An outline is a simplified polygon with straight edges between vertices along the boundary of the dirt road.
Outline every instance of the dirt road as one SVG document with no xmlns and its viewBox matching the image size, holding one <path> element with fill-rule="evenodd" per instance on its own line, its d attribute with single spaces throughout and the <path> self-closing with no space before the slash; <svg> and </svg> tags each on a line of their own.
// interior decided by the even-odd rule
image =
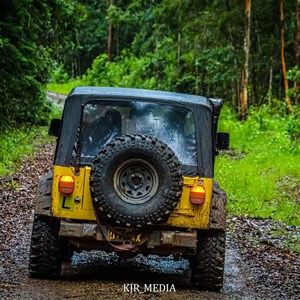
<svg viewBox="0 0 300 300">
<path fill-rule="evenodd" d="M 242 217 L 232 217 L 228 219 L 227 251 L 224 283 L 224 287 L 220 294 L 192 290 L 188 284 L 190 275 L 187 260 L 175 261 L 170 257 L 162 258 L 155 256 L 144 257 L 140 256 L 132 259 L 124 260 L 113 254 L 106 254 L 101 252 L 77 253 L 72 257 L 72 262 L 64 264 L 62 275 L 59 280 L 37 280 L 28 277 L 28 260 L 36 184 L 39 176 L 50 169 L 53 150 L 53 145 L 49 144 L 42 147 L 36 155 L 23 163 L 19 174 L 12 177 L 1 178 L 0 195 L 0 299 L 185 299 L 300 299 L 300 258 L 295 254 L 283 250 L 281 246 L 284 241 L 278 237 L 274 240 L 271 234 L 275 228 L 290 231 L 293 238 L 299 240 L 300 234 L 300 228 L 287 226 L 283 224 L 269 220 L 249 219 Z M 144 292 L 143 286 L 152 286 L 160 283 L 161 290 L 169 288 L 170 292 L 157 290 Z M 140 287 L 136 292 L 130 294 L 130 287 Z"/>
</svg>

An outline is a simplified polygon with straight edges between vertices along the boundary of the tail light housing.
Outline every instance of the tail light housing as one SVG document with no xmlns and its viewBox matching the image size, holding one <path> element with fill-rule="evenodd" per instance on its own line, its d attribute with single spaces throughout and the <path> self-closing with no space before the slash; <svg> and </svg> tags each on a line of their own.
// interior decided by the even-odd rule
<svg viewBox="0 0 300 300">
<path fill-rule="evenodd" d="M 190 194 L 190 200 L 192 204 L 198 204 L 196 205 L 203 204 L 205 200 L 206 190 L 205 192 L 205 187 L 201 185 L 199 185 L 191 187 Z"/>
<path fill-rule="evenodd" d="M 75 181 L 73 176 L 68 175 L 64 175 L 60 177 L 59 182 L 59 192 L 63 193 L 64 194 L 72 194 L 74 190 Z"/>
</svg>

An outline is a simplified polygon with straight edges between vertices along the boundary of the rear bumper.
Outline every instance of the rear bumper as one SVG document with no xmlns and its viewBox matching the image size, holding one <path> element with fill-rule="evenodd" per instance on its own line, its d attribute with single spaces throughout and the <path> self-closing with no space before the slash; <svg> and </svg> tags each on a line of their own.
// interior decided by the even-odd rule
<svg viewBox="0 0 300 300">
<path fill-rule="evenodd" d="M 157 254 L 166 255 L 182 253 L 189 255 L 193 255 L 196 253 L 197 241 L 197 230 L 192 230 L 189 232 L 184 231 L 166 230 L 144 230 L 142 231 L 126 230 L 126 237 L 118 235 L 115 231 L 111 231 L 105 226 L 101 225 L 101 229 L 96 223 L 77 223 L 61 221 L 60 230 L 59 232 L 60 236 L 67 237 L 69 241 L 69 243 L 75 245 L 79 249 L 84 249 L 91 250 L 96 249 L 112 251 L 122 251 L 113 245 L 137 245 L 135 252 L 150 254 Z M 120 230 L 124 231 L 120 228 L 116 228 L 117 232 Z"/>
</svg>

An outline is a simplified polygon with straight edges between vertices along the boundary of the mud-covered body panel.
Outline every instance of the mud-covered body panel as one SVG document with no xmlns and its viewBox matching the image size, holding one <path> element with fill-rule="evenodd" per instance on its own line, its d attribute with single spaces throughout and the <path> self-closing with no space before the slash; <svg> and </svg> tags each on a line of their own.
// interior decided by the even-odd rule
<svg viewBox="0 0 300 300">
<path fill-rule="evenodd" d="M 52 191 L 52 187 L 53 173 L 51 172 L 49 173 L 44 175 L 40 178 L 38 186 L 36 200 L 35 209 L 35 213 L 37 214 L 50 216 L 51 215 L 50 206 L 51 208 L 51 203 L 52 195 L 51 197 Z"/>
</svg>

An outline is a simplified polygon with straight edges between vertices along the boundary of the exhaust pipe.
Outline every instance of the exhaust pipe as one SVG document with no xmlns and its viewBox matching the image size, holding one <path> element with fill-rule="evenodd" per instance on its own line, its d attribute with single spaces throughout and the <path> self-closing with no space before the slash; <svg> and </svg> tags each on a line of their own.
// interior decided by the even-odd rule
<svg viewBox="0 0 300 300">
<path fill-rule="evenodd" d="M 196 248 L 189 248 L 187 252 L 189 253 L 187 254 L 192 256 L 195 255 L 197 251 Z"/>
</svg>

